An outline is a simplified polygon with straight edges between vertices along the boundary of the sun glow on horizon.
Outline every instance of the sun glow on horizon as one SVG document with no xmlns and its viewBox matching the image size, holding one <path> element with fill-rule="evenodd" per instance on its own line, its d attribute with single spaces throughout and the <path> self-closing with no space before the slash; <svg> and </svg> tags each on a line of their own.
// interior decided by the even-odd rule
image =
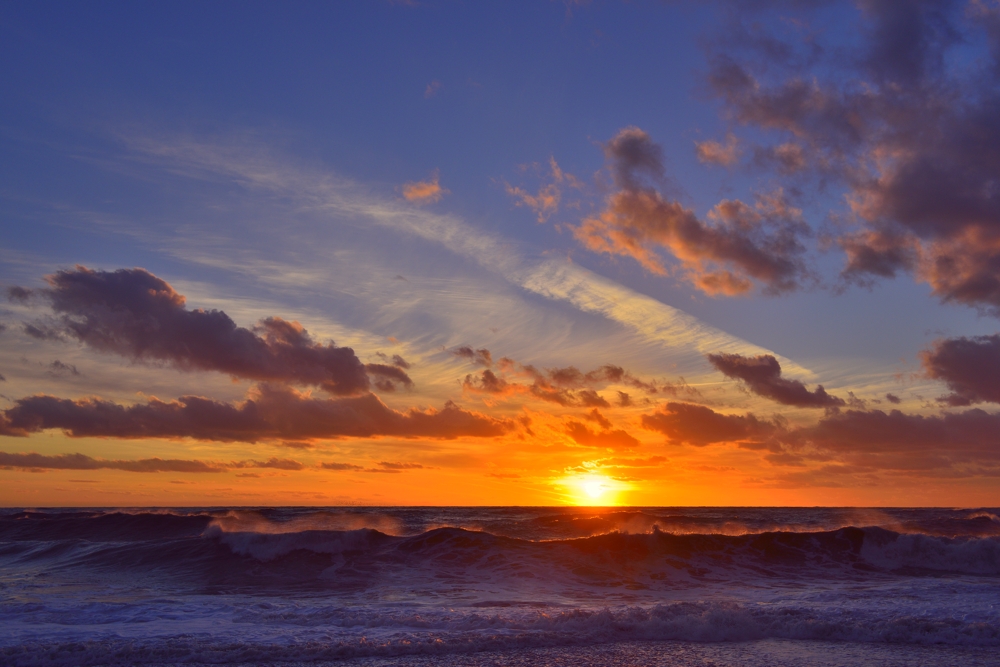
<svg viewBox="0 0 1000 667">
<path fill-rule="evenodd" d="M 620 496 L 622 492 L 632 490 L 632 485 L 626 482 L 614 479 L 605 475 L 592 473 L 567 476 L 556 480 L 554 484 L 564 489 L 564 498 L 568 504 L 583 506 L 598 505 L 611 506 L 620 504 Z"/>
</svg>

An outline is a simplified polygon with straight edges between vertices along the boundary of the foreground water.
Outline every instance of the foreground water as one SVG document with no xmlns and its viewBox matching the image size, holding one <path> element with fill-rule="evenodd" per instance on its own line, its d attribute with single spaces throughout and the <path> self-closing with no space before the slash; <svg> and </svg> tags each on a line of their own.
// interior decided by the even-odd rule
<svg viewBox="0 0 1000 667">
<path fill-rule="evenodd" d="M 7 665 L 318 664 L 365 665 L 839 665 L 1000 664 L 1000 510 L 928 509 L 656 508 L 546 508 L 376 508 L 0 510 L 0 663 Z"/>
</svg>

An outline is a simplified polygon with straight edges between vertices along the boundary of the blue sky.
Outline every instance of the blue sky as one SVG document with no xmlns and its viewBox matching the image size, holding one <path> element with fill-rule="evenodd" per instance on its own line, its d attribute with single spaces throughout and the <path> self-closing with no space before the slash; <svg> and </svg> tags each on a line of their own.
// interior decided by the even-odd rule
<svg viewBox="0 0 1000 667">
<path fill-rule="evenodd" d="M 879 411 L 933 419 L 970 405 L 989 411 L 990 393 L 979 380 L 933 364 L 920 355 L 938 342 L 995 333 L 995 296 L 962 289 L 928 268 L 992 245 L 996 223 L 988 159 L 973 156 L 958 137 L 963 127 L 987 131 L 973 111 L 990 112 L 997 82 L 976 73 L 990 71 L 992 4 L 827 3 L 812 9 L 779 2 L 750 6 L 668 3 L 174 3 L 6 3 L 0 10 L 0 225 L 0 283 L 36 291 L 0 308 L 4 410 L 40 394 L 78 402 L 97 397 L 123 406 L 196 395 L 239 406 L 262 377 L 191 365 L 188 360 L 100 346 L 68 329 L 49 275 L 81 265 L 102 274 L 140 267 L 187 297 L 186 307 L 222 310 L 241 328 L 273 315 L 302 323 L 316 341 L 351 347 L 364 365 L 402 355 L 413 386 L 374 393 L 392 410 L 442 410 L 449 400 L 482 417 L 510 421 L 500 440 L 464 434 L 455 442 L 422 435 L 313 438 L 307 448 L 289 449 L 290 436 L 230 442 L 173 433 L 146 438 L 80 431 L 55 420 L 25 431 L 10 411 L 2 452 L 55 456 L 78 452 L 101 462 L 157 457 L 180 460 L 295 459 L 316 486 L 323 461 L 339 460 L 362 486 L 365 468 L 383 457 L 414 464 L 394 502 L 564 502 L 577 475 L 602 475 L 621 502 L 879 503 L 980 502 L 993 498 L 995 461 L 975 453 L 949 463 L 956 473 L 924 498 L 927 478 L 875 461 L 868 450 L 844 454 L 817 433 L 788 434 Z M 576 392 L 523 369 L 594 369 L 609 364 L 670 387 L 612 410 L 578 395 L 563 404 L 539 397 L 539 381 Z M 898 203 L 909 166 L 947 162 L 964 154 L 983 188 L 966 197 L 974 219 L 948 215 L 949 195 L 926 187 L 930 222 Z M 744 435 L 703 446 L 685 438 L 678 405 L 699 405 L 732 420 L 748 412 L 785 430 L 765 443 Z M 782 402 L 747 375 L 724 372 L 706 356 L 717 352 L 780 361 L 783 382 L 825 387 L 840 404 Z M 165 482 L 148 496 L 163 504 L 202 502 L 212 494 L 231 502 L 296 502 L 290 478 L 207 486 L 197 474 L 182 496 Z M 21 504 L 42 477 L 44 503 L 125 502 L 127 495 L 99 498 L 64 482 L 69 469 L 11 462 L 5 504 Z M 628 433 L 634 459 L 660 457 L 671 464 L 631 468 L 610 463 L 621 451 L 582 441 L 575 426 L 593 408 L 593 434 Z M 900 124 L 929 137 L 928 160 L 886 125 L 907 106 L 911 88 L 929 100 L 925 121 L 911 111 Z M 674 204 L 708 237 L 659 236 L 660 215 Z M 780 290 L 737 245 L 752 241 L 787 278 Z M 422 495 L 421 474 L 462 481 L 453 495 Z M 316 502 L 389 502 L 381 490 L 317 497 Z M 479 375 L 487 370 L 525 389 L 491 397 Z M 112 489 L 135 494 L 131 472 L 97 466 Z M 807 102 L 793 114 L 779 92 L 804 81 Z M 457 352 L 467 346 L 511 359 L 507 366 L 480 363 Z M 735 474 L 745 493 L 719 498 L 719 470 Z M 588 386 L 607 404 L 626 386 L 606 379 Z M 744 202 L 744 216 L 727 228 L 723 202 Z M 728 62 L 755 79 L 751 88 L 721 74 Z M 661 203 L 651 218 L 629 217 L 648 196 Z M 703 287 L 719 270 L 739 294 Z M 31 336 L 25 326 L 44 322 L 59 335 Z M 558 441 L 566 446 L 536 465 L 529 460 Z M 673 415 L 669 430 L 652 428 L 654 413 Z M 914 52 L 927 65 L 914 74 L 904 65 Z M 853 117 L 856 136 L 845 140 L 839 122 Z M 870 262 L 843 275 L 846 255 Z M 643 252 L 661 258 L 663 271 L 642 263 Z M 559 202 L 539 208 L 545 193 Z"/>
</svg>

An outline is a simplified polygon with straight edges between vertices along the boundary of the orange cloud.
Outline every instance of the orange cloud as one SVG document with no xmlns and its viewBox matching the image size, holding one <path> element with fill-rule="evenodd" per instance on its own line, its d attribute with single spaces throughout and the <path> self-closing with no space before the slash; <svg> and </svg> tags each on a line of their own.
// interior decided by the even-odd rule
<svg viewBox="0 0 1000 667">
<path fill-rule="evenodd" d="M 564 187 L 581 188 L 582 184 L 574 176 L 563 171 L 552 156 L 549 162 L 551 180 L 548 184 L 541 186 L 535 194 L 531 194 L 523 188 L 505 184 L 506 193 L 514 198 L 516 206 L 525 206 L 535 212 L 539 223 L 545 223 L 551 215 L 558 211 L 562 198 Z"/>
<path fill-rule="evenodd" d="M 749 292 L 756 282 L 768 293 L 780 293 L 795 290 L 809 275 L 802 257 L 806 250 L 800 239 L 812 233 L 798 210 L 788 205 L 780 191 L 772 195 L 759 197 L 754 207 L 737 200 L 725 200 L 715 206 L 704 221 L 679 203 L 665 198 L 656 187 L 666 182 L 661 148 L 640 128 L 630 127 L 624 129 L 604 147 L 617 190 L 608 199 L 604 210 L 573 229 L 575 238 L 591 251 L 632 257 L 653 274 L 666 275 L 668 270 L 660 253 L 665 251 L 678 261 L 685 277 L 694 285 L 708 294 L 740 295 Z"/>
<path fill-rule="evenodd" d="M 430 180 L 426 181 L 409 182 L 403 185 L 402 192 L 404 198 L 411 202 L 420 204 L 433 203 L 440 201 L 444 195 L 450 192 L 446 189 L 442 188 L 439 182 L 439 172 L 435 170 Z"/>
<path fill-rule="evenodd" d="M 738 161 L 740 152 L 738 139 L 730 133 L 727 137 L 725 144 L 715 141 L 696 142 L 696 153 L 699 160 L 704 163 L 729 167 L 733 165 Z"/>
</svg>

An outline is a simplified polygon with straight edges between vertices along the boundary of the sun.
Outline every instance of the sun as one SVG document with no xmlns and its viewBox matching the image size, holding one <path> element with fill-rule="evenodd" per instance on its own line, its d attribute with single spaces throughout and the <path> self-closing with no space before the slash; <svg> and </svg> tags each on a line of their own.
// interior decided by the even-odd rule
<svg viewBox="0 0 1000 667">
<path fill-rule="evenodd" d="M 573 475 L 554 480 L 554 484 L 562 488 L 567 501 L 571 504 L 578 505 L 600 505 L 605 506 L 618 504 L 621 492 L 631 490 L 631 484 L 596 473 Z"/>
</svg>

